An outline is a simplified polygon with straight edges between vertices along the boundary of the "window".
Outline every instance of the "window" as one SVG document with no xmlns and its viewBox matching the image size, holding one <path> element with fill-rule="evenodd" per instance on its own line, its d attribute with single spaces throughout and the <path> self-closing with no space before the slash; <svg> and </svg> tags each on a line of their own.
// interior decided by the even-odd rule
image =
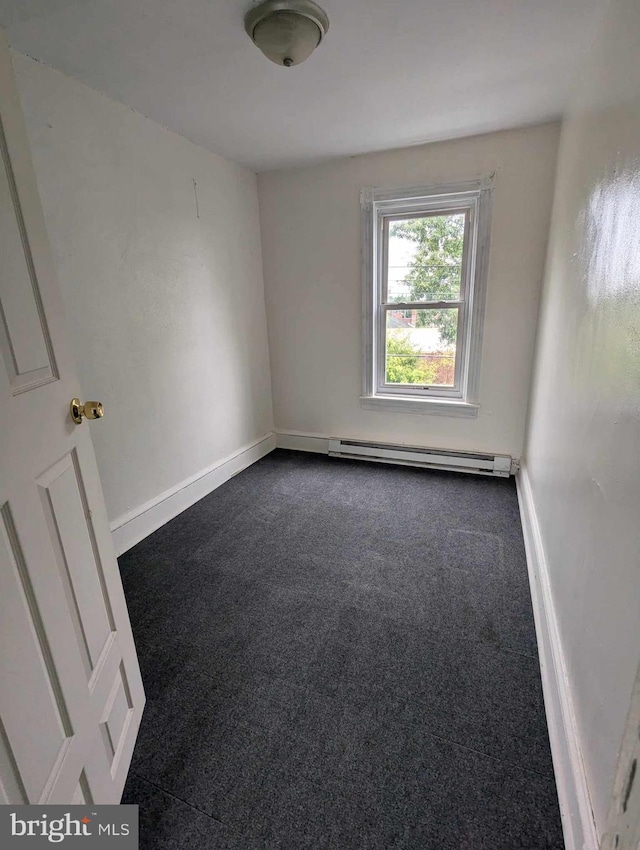
<svg viewBox="0 0 640 850">
<path fill-rule="evenodd" d="M 391 191 L 372 189 L 362 191 L 364 255 L 363 274 L 365 317 L 364 340 L 364 383 L 362 406 L 475 417 L 479 405 L 477 396 L 487 268 L 493 177 L 462 184 Z"/>
</svg>

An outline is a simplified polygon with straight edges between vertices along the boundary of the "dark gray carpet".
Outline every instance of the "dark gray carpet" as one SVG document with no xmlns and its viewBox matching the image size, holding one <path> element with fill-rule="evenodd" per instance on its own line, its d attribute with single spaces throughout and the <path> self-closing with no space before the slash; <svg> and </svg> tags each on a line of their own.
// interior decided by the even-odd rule
<svg viewBox="0 0 640 850">
<path fill-rule="evenodd" d="M 124 555 L 120 564 L 148 699 L 123 802 L 141 804 L 141 848 L 193 850 L 280 848 L 330 848 L 334 850 L 546 850 L 564 847 L 547 735 L 521 528 L 513 481 L 341 460 L 278 450 L 224 485 Z"/>
</svg>

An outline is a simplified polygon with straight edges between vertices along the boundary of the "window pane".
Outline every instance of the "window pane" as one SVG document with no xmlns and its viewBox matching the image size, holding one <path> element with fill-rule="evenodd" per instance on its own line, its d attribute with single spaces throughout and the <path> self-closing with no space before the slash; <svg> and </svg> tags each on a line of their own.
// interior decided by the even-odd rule
<svg viewBox="0 0 640 850">
<path fill-rule="evenodd" d="M 448 214 L 390 221 L 389 226 L 388 253 L 388 302 L 458 300 L 460 296 L 465 220 L 465 213 Z"/>
<path fill-rule="evenodd" d="M 458 312 L 458 307 L 442 309 L 386 310 L 386 356 L 385 381 L 389 384 L 453 387 L 455 382 L 455 367 Z"/>
</svg>

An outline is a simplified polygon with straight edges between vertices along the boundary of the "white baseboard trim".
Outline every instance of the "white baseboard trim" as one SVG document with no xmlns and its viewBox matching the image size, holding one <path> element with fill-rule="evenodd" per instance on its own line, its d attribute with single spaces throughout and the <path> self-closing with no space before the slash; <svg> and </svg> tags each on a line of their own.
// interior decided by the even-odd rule
<svg viewBox="0 0 640 850">
<path fill-rule="evenodd" d="M 581 750 L 570 684 L 552 596 L 547 563 L 526 465 L 523 465 L 516 477 L 517 490 L 524 537 L 538 646 L 545 706 L 564 835 L 566 850 L 598 850 L 598 840 Z"/>
<path fill-rule="evenodd" d="M 276 447 L 292 450 L 328 454 L 329 450 L 329 437 L 324 435 L 314 434 L 292 431 L 275 431 Z"/>
<path fill-rule="evenodd" d="M 276 448 L 276 437 L 274 433 L 270 433 L 242 447 L 237 451 L 159 495 L 155 498 L 111 522 L 112 539 L 118 556 L 122 554 L 209 493 L 246 468 Z"/>
</svg>

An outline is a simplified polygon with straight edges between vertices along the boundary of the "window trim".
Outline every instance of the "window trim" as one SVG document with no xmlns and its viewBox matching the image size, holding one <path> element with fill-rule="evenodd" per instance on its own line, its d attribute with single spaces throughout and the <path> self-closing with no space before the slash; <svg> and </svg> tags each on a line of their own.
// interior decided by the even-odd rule
<svg viewBox="0 0 640 850">
<path fill-rule="evenodd" d="M 411 187 L 399 190 L 363 189 L 361 193 L 362 227 L 362 281 L 363 301 L 362 324 L 363 354 L 363 381 L 361 406 L 369 408 L 463 416 L 477 416 L 480 366 L 485 307 L 491 221 L 492 191 L 495 179 L 493 175 L 459 183 Z M 462 350 L 457 358 L 456 387 L 432 389 L 392 386 L 375 380 L 378 375 L 385 377 L 382 321 L 389 307 L 382 306 L 382 292 L 386 290 L 386 270 L 384 260 L 386 240 L 382 238 L 383 230 L 394 216 L 407 216 L 432 211 L 467 212 L 461 295 L 459 302 L 441 302 L 452 307 L 458 305 L 459 313 L 458 329 L 462 329 Z M 398 309 L 421 309 L 420 301 L 397 304 Z M 463 289 L 468 285 L 470 289 L 468 295 Z M 437 309 L 432 301 L 429 309 Z"/>
</svg>

